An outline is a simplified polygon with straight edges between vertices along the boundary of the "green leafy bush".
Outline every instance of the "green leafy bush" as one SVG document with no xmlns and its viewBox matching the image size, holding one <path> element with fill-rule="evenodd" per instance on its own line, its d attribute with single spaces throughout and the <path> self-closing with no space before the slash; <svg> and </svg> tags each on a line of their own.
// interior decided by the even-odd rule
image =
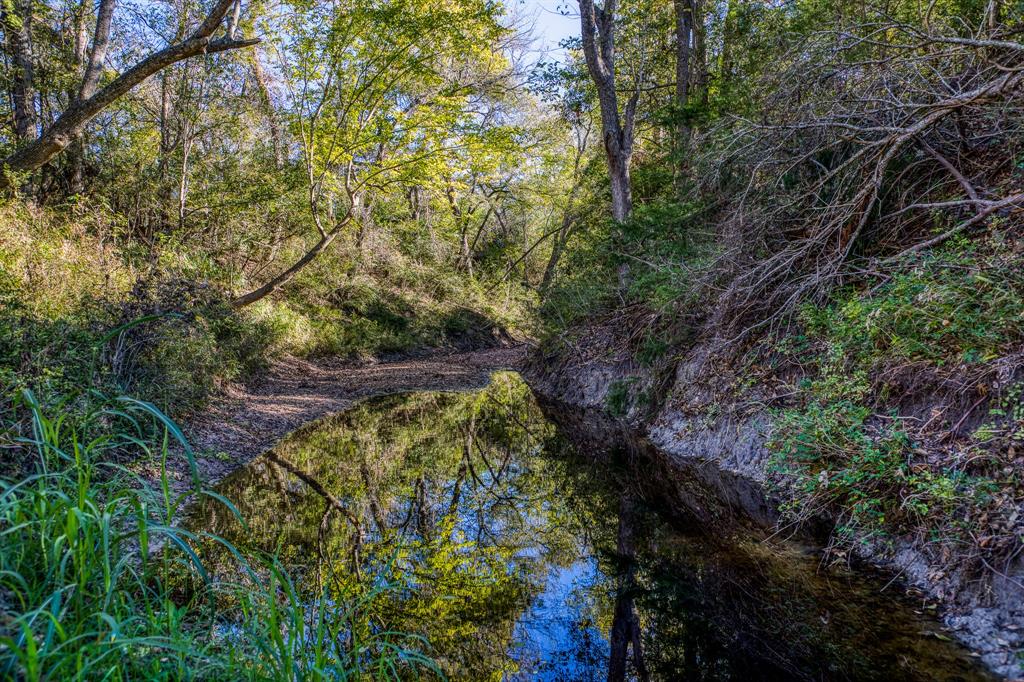
<svg viewBox="0 0 1024 682">
<path fill-rule="evenodd" d="M 605 409 L 614 417 L 625 417 L 630 407 L 632 390 L 636 382 L 632 377 L 627 379 L 618 379 L 612 382 L 605 397 Z"/>
<path fill-rule="evenodd" d="M 950 529 L 957 524 L 963 506 L 984 500 L 989 482 L 983 479 L 974 479 L 955 469 L 935 471 L 926 466 L 913 463 L 911 438 L 893 422 L 871 418 L 871 410 L 847 400 L 828 403 L 813 402 L 801 409 L 781 412 L 770 447 L 774 450 L 773 468 L 794 480 L 797 494 L 783 509 L 798 517 L 828 509 L 838 514 L 840 535 L 863 540 L 888 536 L 893 532 L 913 531 L 925 527 Z M 954 529 L 951 538 L 959 535 Z"/>
<path fill-rule="evenodd" d="M 799 494 L 788 509 L 795 514 L 808 514 L 825 507 L 837 510 L 844 521 L 841 529 L 868 537 L 927 528 L 943 528 L 947 537 L 956 538 L 979 506 L 986 504 L 997 483 L 983 476 L 969 476 L 962 467 L 920 459 L 917 445 L 894 415 L 877 414 L 872 405 L 879 403 L 889 368 L 912 362 L 933 368 L 971 365 L 991 361 L 1017 349 L 1024 338 L 1024 279 L 1011 254 L 1005 254 L 994 244 L 982 252 L 960 244 L 908 262 L 867 292 L 846 291 L 828 306 L 804 305 L 800 318 L 805 334 L 778 348 L 811 370 L 811 376 L 799 382 L 797 407 L 781 410 L 773 442 L 775 468 L 795 478 Z"/>
<path fill-rule="evenodd" d="M 850 291 L 834 304 L 826 307 L 804 306 L 801 316 L 808 334 L 836 347 L 851 363 L 863 368 L 878 362 L 902 359 L 926 361 L 937 366 L 953 363 L 976 363 L 994 359 L 1007 351 L 1024 336 L 1024 274 L 1014 256 L 997 250 L 981 255 L 962 245 L 919 258 L 905 264 L 889 279 L 879 283 L 867 297 Z"/>
</svg>

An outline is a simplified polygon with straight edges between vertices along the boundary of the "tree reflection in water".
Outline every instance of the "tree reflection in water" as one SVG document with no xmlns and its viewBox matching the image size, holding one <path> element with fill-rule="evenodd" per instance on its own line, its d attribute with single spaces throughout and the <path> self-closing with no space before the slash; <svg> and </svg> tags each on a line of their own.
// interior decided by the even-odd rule
<svg viewBox="0 0 1024 682">
<path fill-rule="evenodd" d="M 560 472 L 566 461 L 548 454 L 563 446 L 522 382 L 513 374 L 498 374 L 489 388 L 478 393 L 405 395 L 374 400 L 300 430 L 271 451 L 225 481 L 218 490 L 234 503 L 249 526 L 245 530 L 224 507 L 211 500 L 193 511 L 190 523 L 244 546 L 274 554 L 300 578 L 302 590 L 312 599 L 326 590 L 333 600 L 353 600 L 382 582 L 399 587 L 374 600 L 365 620 L 375 628 L 423 634 L 443 669 L 453 678 L 498 678 L 525 674 L 516 660 L 526 657 L 514 635 L 518 618 L 542 590 L 551 571 L 569 567 L 592 554 L 586 529 L 606 509 L 581 507 Z M 210 561 L 218 562 L 215 545 L 206 548 Z"/>
<path fill-rule="evenodd" d="M 878 652 L 862 653 L 866 640 L 888 637 L 886 628 L 865 635 L 862 623 L 875 617 L 855 607 L 848 618 L 840 608 L 828 625 L 821 620 L 822 601 L 836 598 L 815 593 L 803 572 L 790 577 L 779 566 L 675 530 L 645 502 L 656 496 L 639 483 L 651 474 L 580 455 L 548 420 L 518 375 L 499 372 L 487 389 L 473 393 L 410 394 L 370 400 L 340 415 L 308 425 L 222 483 L 218 491 L 235 504 L 247 526 L 214 499 L 193 508 L 189 523 L 242 546 L 277 556 L 296 578 L 303 598 L 349 605 L 375 593 L 349 627 L 366 631 L 416 633 L 429 643 L 429 652 L 451 680 L 583 680 L 872 679 L 931 679 L 909 673 L 930 655 L 948 672 L 970 670 L 953 647 L 910 653 L 910 666 L 895 670 L 891 664 L 907 647 L 878 660 Z M 235 564 L 212 542 L 201 548 L 213 570 L 230 571 Z"/>
</svg>

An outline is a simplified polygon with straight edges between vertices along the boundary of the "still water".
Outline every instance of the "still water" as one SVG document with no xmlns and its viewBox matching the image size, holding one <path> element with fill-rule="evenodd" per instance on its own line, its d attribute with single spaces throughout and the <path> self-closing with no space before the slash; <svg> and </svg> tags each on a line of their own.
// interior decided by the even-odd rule
<svg viewBox="0 0 1024 682">
<path fill-rule="evenodd" d="M 236 505 L 247 526 L 213 499 L 194 508 L 189 523 L 251 549 L 273 554 L 297 577 L 301 594 L 363 604 L 363 616 L 380 631 L 410 633 L 450 680 L 955 680 L 986 679 L 969 656 L 952 643 L 921 606 L 905 601 L 899 589 L 872 578 L 822 568 L 815 552 L 792 542 L 765 541 L 765 534 L 721 504 L 723 481 L 712 492 L 699 475 L 680 475 L 653 453 L 627 446 L 608 431 L 591 433 L 579 416 L 567 418 L 539 405 L 516 374 L 498 373 L 488 388 L 477 392 L 408 394 L 370 400 L 344 413 L 307 425 L 222 483 L 218 491 Z"/>
</svg>

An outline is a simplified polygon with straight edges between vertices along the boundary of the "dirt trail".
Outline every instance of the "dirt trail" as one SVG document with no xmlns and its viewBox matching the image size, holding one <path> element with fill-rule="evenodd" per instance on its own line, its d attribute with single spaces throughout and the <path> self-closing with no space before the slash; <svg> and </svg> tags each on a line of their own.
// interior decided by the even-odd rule
<svg viewBox="0 0 1024 682">
<path fill-rule="evenodd" d="M 288 358 L 273 365 L 264 376 L 246 386 L 232 385 L 206 411 L 189 422 L 185 431 L 195 453 L 202 483 L 209 486 L 263 452 L 285 435 L 308 421 L 345 409 L 361 398 L 410 391 L 460 390 L 485 386 L 492 371 L 518 368 L 525 357 L 526 346 L 478 351 L 437 354 L 415 359 L 368 364 L 335 361 L 317 362 Z M 173 488 L 180 492 L 189 488 L 189 474 L 185 458 L 178 456 L 169 466 Z M 155 479 L 159 472 L 148 472 Z"/>
</svg>

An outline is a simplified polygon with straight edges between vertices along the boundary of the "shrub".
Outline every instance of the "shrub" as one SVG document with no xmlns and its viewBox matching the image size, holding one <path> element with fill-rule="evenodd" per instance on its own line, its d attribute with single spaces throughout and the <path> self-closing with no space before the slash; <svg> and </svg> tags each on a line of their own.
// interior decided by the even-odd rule
<svg viewBox="0 0 1024 682">
<path fill-rule="evenodd" d="M 953 460 L 922 460 L 919 446 L 894 415 L 879 415 L 873 407 L 884 389 L 887 369 L 913 361 L 932 368 L 951 366 L 969 367 L 1014 352 L 1024 338 L 1024 277 L 1012 258 L 995 245 L 983 252 L 959 245 L 910 261 L 868 292 L 846 291 L 828 306 L 804 305 L 800 319 L 807 336 L 793 337 L 783 350 L 812 370 L 812 376 L 799 383 L 798 406 L 781 411 L 772 444 L 775 468 L 794 478 L 799 495 L 787 510 L 804 515 L 826 507 L 839 512 L 843 532 L 869 537 L 901 532 L 942 529 L 946 539 L 964 538 L 964 524 L 980 514 L 998 483 L 986 476 L 971 476 Z M 989 425 L 993 434 L 1006 431 Z M 1012 389 L 1006 398 L 1013 403 Z"/>
</svg>

